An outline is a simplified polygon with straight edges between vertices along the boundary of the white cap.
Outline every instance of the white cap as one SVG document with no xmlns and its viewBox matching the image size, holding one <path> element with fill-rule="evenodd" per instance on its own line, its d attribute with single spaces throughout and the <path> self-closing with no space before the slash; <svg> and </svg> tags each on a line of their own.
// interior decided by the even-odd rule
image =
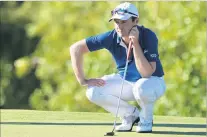
<svg viewBox="0 0 207 137">
<path fill-rule="evenodd" d="M 128 2 L 123 2 L 125 3 L 122 3 L 115 8 L 112 12 L 113 13 L 112 16 L 109 21 L 113 20 L 114 19 L 127 20 L 131 17 L 136 17 L 138 18 L 139 16 L 138 11 L 135 5 L 132 4 Z"/>
</svg>

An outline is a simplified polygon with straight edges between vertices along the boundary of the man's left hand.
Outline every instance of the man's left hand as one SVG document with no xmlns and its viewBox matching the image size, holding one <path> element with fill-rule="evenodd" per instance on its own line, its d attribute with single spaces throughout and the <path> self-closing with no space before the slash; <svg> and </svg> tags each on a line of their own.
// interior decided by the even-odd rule
<svg viewBox="0 0 207 137">
<path fill-rule="evenodd" d="M 139 39 L 139 31 L 137 27 L 138 26 L 134 26 L 131 30 L 129 34 L 129 39 L 132 40 L 133 44 L 137 44 Z"/>
</svg>

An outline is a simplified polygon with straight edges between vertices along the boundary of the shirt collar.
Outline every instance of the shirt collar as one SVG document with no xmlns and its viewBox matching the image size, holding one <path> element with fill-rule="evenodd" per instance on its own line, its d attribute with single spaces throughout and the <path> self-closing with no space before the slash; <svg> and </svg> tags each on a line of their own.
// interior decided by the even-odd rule
<svg viewBox="0 0 207 137">
<path fill-rule="evenodd" d="M 118 35 L 117 33 L 117 44 L 120 44 L 121 40 L 121 36 L 120 38 Z"/>
<path fill-rule="evenodd" d="M 125 48 L 127 48 L 126 44 L 125 44 L 121 38 L 121 37 L 118 36 L 118 33 L 117 35 L 117 44 Z"/>
</svg>

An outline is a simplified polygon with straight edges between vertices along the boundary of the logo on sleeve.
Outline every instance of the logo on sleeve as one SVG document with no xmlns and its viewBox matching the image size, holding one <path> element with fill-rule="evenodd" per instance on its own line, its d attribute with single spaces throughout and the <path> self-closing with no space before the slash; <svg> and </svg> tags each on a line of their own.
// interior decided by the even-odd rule
<svg viewBox="0 0 207 137">
<path fill-rule="evenodd" d="M 148 50 L 144 50 L 144 54 L 148 52 Z"/>
<path fill-rule="evenodd" d="M 158 56 L 155 54 L 150 54 L 150 57 L 155 58 Z"/>
</svg>

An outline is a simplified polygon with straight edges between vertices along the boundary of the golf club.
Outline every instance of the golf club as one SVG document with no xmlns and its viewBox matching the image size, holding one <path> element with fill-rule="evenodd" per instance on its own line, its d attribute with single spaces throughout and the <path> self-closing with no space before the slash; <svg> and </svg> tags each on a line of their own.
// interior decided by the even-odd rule
<svg viewBox="0 0 207 137">
<path fill-rule="evenodd" d="M 130 40 L 128 49 L 126 63 L 124 72 L 124 76 L 123 76 L 121 88 L 119 97 L 118 102 L 116 114 L 114 122 L 112 131 L 111 132 L 107 132 L 104 136 L 114 136 L 114 130 L 116 126 L 117 117 L 119 109 L 121 94 L 122 96 L 122 92 L 125 79 L 128 66 L 129 60 L 130 55 L 132 47 L 132 41 Z"/>
</svg>

